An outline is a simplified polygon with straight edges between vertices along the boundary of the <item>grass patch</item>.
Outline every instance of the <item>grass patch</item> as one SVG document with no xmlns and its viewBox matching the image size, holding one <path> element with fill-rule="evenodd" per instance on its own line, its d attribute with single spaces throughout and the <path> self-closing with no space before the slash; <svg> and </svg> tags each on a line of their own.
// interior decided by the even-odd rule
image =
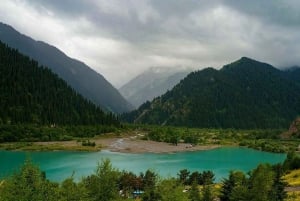
<svg viewBox="0 0 300 201">
<path fill-rule="evenodd" d="M 288 183 L 288 186 L 293 186 L 291 187 L 300 186 L 300 169 L 297 170 L 294 170 L 289 173 L 288 174 L 284 176 L 284 180 Z"/>
<path fill-rule="evenodd" d="M 300 192 L 290 192 L 289 191 L 288 196 L 285 200 L 286 201 L 300 201 Z"/>
</svg>

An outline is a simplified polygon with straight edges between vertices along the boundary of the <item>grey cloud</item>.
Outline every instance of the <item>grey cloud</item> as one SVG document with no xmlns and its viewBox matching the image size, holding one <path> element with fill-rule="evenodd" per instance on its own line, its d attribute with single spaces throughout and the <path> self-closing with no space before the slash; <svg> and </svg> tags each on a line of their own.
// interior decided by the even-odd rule
<svg viewBox="0 0 300 201">
<path fill-rule="evenodd" d="M 152 38 L 151 36 L 161 32 L 168 33 L 162 26 L 166 21 L 171 19 L 176 20 L 183 26 L 185 21 L 189 14 L 195 11 L 205 11 L 221 5 L 230 7 L 234 10 L 258 19 L 266 23 L 279 24 L 285 26 L 300 26 L 300 1 L 296 0 L 289 0 L 285 1 L 277 0 L 259 0 L 249 1 L 243 0 L 239 1 L 233 0 L 218 0 L 214 1 L 198 0 L 176 0 L 153 0 L 149 1 L 133 0 L 112 0 L 108 1 L 104 0 L 96 1 L 68 0 L 60 1 L 62 0 L 27 0 L 28 4 L 35 6 L 38 10 L 49 9 L 59 16 L 74 19 L 78 17 L 84 17 L 95 24 L 101 29 L 107 29 L 114 37 L 124 37 L 124 39 L 137 40 L 143 37 L 141 36 Z M 143 5 L 138 2 L 144 2 L 155 10 L 160 17 L 156 19 L 152 19 L 143 24 L 139 19 L 139 13 L 145 12 Z M 98 5 L 102 5 L 105 4 L 114 4 L 119 7 L 120 10 L 128 10 L 128 17 L 125 17 L 112 12 L 103 12 Z M 169 33 L 175 29 L 169 29 Z"/>
<path fill-rule="evenodd" d="M 284 26 L 300 26 L 300 1 L 296 0 L 288 0 L 284 1 L 280 0 L 263 0 L 249 1 L 243 0 L 241 1 L 229 0 L 225 1 L 227 5 L 233 8 L 242 12 L 246 13 L 251 16 L 256 17 L 265 22 L 279 25 Z"/>
<path fill-rule="evenodd" d="M 296 65 L 300 64 L 298 53 L 300 49 L 297 45 L 300 41 L 300 0 L 250 0 L 217 0 L 213 1 L 201 0 L 77 0 L 23 0 L 28 6 L 33 8 L 41 15 L 49 11 L 54 15 L 48 17 L 58 19 L 63 22 L 68 34 L 61 40 L 68 40 L 75 37 L 84 38 L 89 45 L 85 46 L 85 42 L 81 41 L 80 47 L 88 52 L 97 51 L 81 57 L 85 61 L 92 61 L 93 67 L 108 77 L 114 84 L 119 85 L 140 72 L 151 66 L 173 66 L 177 65 L 186 66 L 191 66 L 195 68 L 210 66 L 218 67 L 242 56 L 249 56 L 279 66 Z M 108 55 L 105 49 L 99 49 L 103 40 L 113 41 L 112 48 L 119 48 Z M 72 49 L 75 55 L 81 55 L 77 50 Z M 82 19 L 86 20 L 87 24 L 81 24 Z"/>
<path fill-rule="evenodd" d="M 39 11 L 42 12 L 46 9 L 53 11 L 56 14 L 65 17 L 77 17 L 81 15 L 85 15 L 95 8 L 93 5 L 93 1 L 70 0 L 41 0 L 25 0 L 26 3 L 31 6 L 36 8 L 38 12 Z"/>
</svg>

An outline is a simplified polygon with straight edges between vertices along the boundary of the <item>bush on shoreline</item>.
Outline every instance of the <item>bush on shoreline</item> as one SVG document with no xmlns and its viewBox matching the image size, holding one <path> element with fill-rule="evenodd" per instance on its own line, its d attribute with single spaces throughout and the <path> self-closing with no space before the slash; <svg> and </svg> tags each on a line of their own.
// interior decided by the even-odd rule
<svg viewBox="0 0 300 201">
<path fill-rule="evenodd" d="M 221 185 L 214 185 L 214 174 L 210 171 L 199 172 L 197 171 L 190 173 L 187 169 L 181 170 L 178 174 L 178 178 L 161 179 L 155 172 L 148 170 L 144 173 L 136 174 L 126 171 L 120 171 L 112 166 L 109 160 L 105 159 L 100 162 L 97 167 L 95 173 L 83 178 L 76 183 L 72 177 L 66 179 L 60 183 L 52 182 L 48 180 L 43 172 L 29 160 L 26 160 L 23 166 L 15 173 L 1 182 L 0 189 L 0 201 L 9 201 L 22 200 L 27 201 L 38 200 L 61 201 L 70 200 L 90 201 L 94 200 L 105 201 L 111 201 L 130 200 L 139 196 L 142 201 L 160 200 L 163 201 L 175 200 L 174 201 L 211 201 L 218 198 L 222 201 L 246 201 L 271 200 L 282 201 L 286 198 L 286 194 L 284 190 L 286 184 L 282 179 L 285 170 L 281 164 L 274 165 L 264 164 L 259 165 L 246 176 L 243 172 L 232 171 L 227 178 L 222 181 Z"/>
</svg>

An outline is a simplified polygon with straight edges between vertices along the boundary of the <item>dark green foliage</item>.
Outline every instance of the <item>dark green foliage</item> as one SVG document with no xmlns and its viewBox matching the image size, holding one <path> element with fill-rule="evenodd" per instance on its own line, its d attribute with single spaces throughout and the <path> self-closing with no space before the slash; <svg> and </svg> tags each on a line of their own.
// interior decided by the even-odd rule
<svg viewBox="0 0 300 201">
<path fill-rule="evenodd" d="M 162 141 L 168 143 L 170 143 L 177 146 L 178 142 L 179 144 L 180 137 L 178 132 L 177 131 L 177 130 L 169 128 L 158 128 L 150 131 L 147 136 L 150 139 L 148 140 L 158 141 L 158 142 Z"/>
<path fill-rule="evenodd" d="M 214 199 L 212 192 L 212 187 L 209 185 L 204 185 L 203 188 L 203 192 L 202 201 L 213 201 Z"/>
<path fill-rule="evenodd" d="M 202 185 L 208 185 L 213 184 L 214 180 L 214 173 L 211 171 L 203 171 L 200 175 L 199 184 Z"/>
<path fill-rule="evenodd" d="M 139 109 L 128 114 L 123 115 L 123 119 L 130 122 L 141 123 L 195 127 L 216 128 L 286 128 L 295 117 L 300 114 L 300 87 L 295 80 L 290 79 L 286 72 L 277 69 L 267 64 L 259 62 L 246 58 L 243 58 L 231 64 L 224 66 L 220 71 L 210 68 L 195 72 L 190 74 L 170 91 L 150 102 L 143 104 Z"/>
<path fill-rule="evenodd" d="M 43 125 L 47 124 L 52 126 L 59 125 L 75 124 L 84 125 L 93 125 L 97 124 L 102 125 L 118 125 L 119 123 L 115 116 L 111 114 L 105 114 L 101 109 L 85 99 L 69 87 L 63 80 L 46 68 L 38 66 L 37 62 L 22 55 L 16 50 L 12 49 L 0 42 L 0 114 L 1 124 L 22 124 L 26 123 Z"/>
<path fill-rule="evenodd" d="M 190 173 L 191 172 L 186 169 L 182 169 L 184 170 L 180 170 L 178 174 L 178 179 L 182 184 L 187 185 L 192 185 L 193 182 L 195 182 L 199 185 L 209 185 L 214 183 L 214 173 L 211 171 L 205 171 L 201 172 L 201 173 L 197 171 Z"/>
<path fill-rule="evenodd" d="M 194 145 L 209 145 L 213 144 L 218 145 L 235 145 L 244 146 L 258 150 L 277 153 L 285 153 L 291 150 L 298 150 L 299 140 L 281 140 L 281 134 L 287 129 L 254 129 L 250 130 L 234 129 L 218 129 L 196 128 L 176 127 L 166 126 L 144 125 L 130 124 L 125 126 L 134 129 L 140 129 L 147 134 L 141 139 L 146 140 L 150 140 L 171 143 L 170 139 L 172 135 L 176 135 L 177 138 L 181 144 L 181 142 L 190 143 L 186 145 L 186 150 L 189 150 Z"/>
<path fill-rule="evenodd" d="M 150 170 L 147 170 L 143 176 L 143 174 L 141 175 L 143 183 L 143 188 L 141 189 L 145 191 L 143 195 L 142 196 L 142 200 L 145 201 L 155 201 L 160 199 L 161 197 L 160 193 L 158 192 L 157 191 L 156 186 L 157 182 L 157 178 L 158 178 L 156 173 Z"/>
<path fill-rule="evenodd" d="M 132 195 L 133 190 L 143 190 L 142 201 L 200 201 L 212 201 L 218 195 L 214 193 L 213 186 L 208 182 L 204 183 L 203 187 L 200 193 L 198 183 L 194 180 L 188 193 L 183 193 L 184 186 L 180 181 L 173 178 L 169 179 L 158 180 L 156 175 L 153 171 L 148 171 L 144 174 L 136 175 L 131 172 L 121 172 L 113 167 L 108 159 L 99 163 L 95 173 L 75 183 L 72 177 L 65 180 L 59 185 L 46 179 L 46 175 L 37 167 L 27 160 L 20 170 L 11 176 L 0 181 L 0 201 L 97 201 L 110 201 L 125 200 Z M 284 190 L 286 183 L 282 182 L 281 177 L 283 173 L 281 165 L 272 166 L 264 164 L 259 166 L 250 173 L 248 178 L 241 172 L 231 172 L 228 179 L 224 180 L 222 185 L 220 201 L 283 201 L 286 196 Z M 123 194 L 118 194 L 121 189 Z M 184 170 L 184 174 L 190 171 Z"/>
<path fill-rule="evenodd" d="M 114 132 L 118 129 L 114 126 L 103 125 L 83 126 L 58 126 L 54 127 L 48 126 L 40 126 L 29 124 L 20 124 L 14 125 L 0 124 L 0 142 L 14 142 L 21 141 L 25 142 L 44 141 L 60 141 L 69 140 L 75 137 L 92 137 L 101 134 L 110 132 Z"/>
<path fill-rule="evenodd" d="M 248 193 L 249 201 L 267 201 L 271 200 L 272 187 L 274 184 L 274 173 L 271 166 L 266 164 L 262 164 L 264 165 L 259 165 L 251 174 L 249 180 L 249 185 L 248 189 L 249 189 Z"/>
<path fill-rule="evenodd" d="M 144 173 L 146 174 L 142 177 L 143 181 L 143 185 L 144 189 L 152 189 L 154 188 L 157 181 L 157 174 L 154 172 L 150 170 L 148 170 Z"/>
<path fill-rule="evenodd" d="M 101 162 L 98 166 L 95 174 L 89 176 L 83 180 L 83 182 L 85 186 L 88 190 L 88 194 L 91 199 L 91 200 L 100 201 L 111 201 L 117 198 L 119 193 L 117 184 L 119 176 L 119 172 L 115 169 L 112 166 L 109 160 L 107 159 Z"/>
<path fill-rule="evenodd" d="M 73 182 L 73 178 L 69 178 L 65 180 L 64 180 L 61 185 L 59 191 L 60 196 L 59 196 L 61 200 L 66 201 L 89 201 L 87 190 L 80 181 L 80 183 Z"/>
<path fill-rule="evenodd" d="M 96 143 L 94 142 L 92 142 L 88 140 L 87 141 L 83 140 L 85 141 L 82 141 L 82 146 L 90 146 L 95 147 L 96 145 Z"/>
<path fill-rule="evenodd" d="M 173 179 L 166 179 L 160 182 L 159 183 L 157 189 L 158 194 L 160 195 L 160 199 L 156 200 L 163 201 L 189 201 L 187 193 L 183 193 L 181 192 L 185 189 L 184 188 L 176 179 L 172 178 Z"/>
<path fill-rule="evenodd" d="M 145 191 L 145 192 L 142 196 L 142 201 L 156 201 L 161 199 L 161 195 L 156 191 L 153 189 L 152 189 Z"/>
<path fill-rule="evenodd" d="M 26 55 L 51 69 L 55 73 L 79 93 L 97 105 L 108 111 L 116 113 L 120 113 L 129 111 L 133 108 L 109 82 L 100 74 L 96 72 L 88 66 L 78 60 L 70 58 L 58 49 L 50 45 L 40 41 L 36 41 L 18 32 L 11 27 L 7 25 L 0 23 L 0 40 L 12 47 L 18 49 L 22 54 Z"/>
<path fill-rule="evenodd" d="M 300 167 L 300 156 L 295 154 L 295 152 L 289 152 L 287 155 L 287 157 L 283 164 L 283 167 L 285 171 L 299 169 Z"/>
<path fill-rule="evenodd" d="M 276 165 L 272 166 L 267 164 L 261 164 L 255 169 L 251 173 L 248 179 L 243 173 L 239 172 L 230 172 L 229 178 L 224 180 L 222 186 L 220 200 L 223 201 L 271 201 L 269 200 L 283 201 L 286 197 L 286 193 L 284 190 L 286 184 L 281 180 L 283 173 L 281 165 Z"/>
<path fill-rule="evenodd" d="M 287 183 L 283 180 L 282 176 L 284 175 L 284 170 L 282 164 L 278 164 L 273 166 L 273 170 L 275 174 L 274 178 L 274 182 L 272 188 L 272 192 L 271 190 L 270 197 L 275 201 L 283 201 L 287 196 L 287 194 L 285 190 L 285 186 L 287 186 Z"/>
<path fill-rule="evenodd" d="M 191 188 L 189 192 L 189 197 L 190 201 L 201 201 L 200 196 L 200 192 L 199 190 L 197 181 L 194 180 L 192 183 Z"/>
<path fill-rule="evenodd" d="M 197 172 L 199 171 L 194 171 L 196 172 L 193 172 L 189 175 L 188 184 L 192 185 L 194 182 L 198 185 L 201 183 L 201 178 L 202 180 L 201 175 L 202 177 L 201 173 Z"/>
<path fill-rule="evenodd" d="M 31 161 L 27 160 L 24 165 L 20 170 L 20 171 L 16 173 L 5 181 L 4 187 L 0 189 L 0 200 L 7 201 L 34 201 L 32 200 L 39 201 L 43 201 L 41 200 L 50 201 L 57 201 L 58 195 L 57 189 L 58 185 L 47 180 L 42 173 L 39 168 L 32 164 Z"/>
<path fill-rule="evenodd" d="M 233 192 L 247 184 L 245 175 L 241 172 L 232 172 L 234 171 L 230 172 L 229 177 L 228 179 L 224 179 L 222 183 L 222 186 L 220 200 L 223 201 L 230 201 L 231 197 L 232 199 L 232 194 L 233 194 L 235 193 Z"/>
<path fill-rule="evenodd" d="M 189 180 L 190 173 L 191 172 L 186 169 L 182 169 L 184 170 L 180 170 L 180 172 L 178 174 L 179 180 L 182 184 L 187 185 Z"/>
<path fill-rule="evenodd" d="M 292 67 L 287 70 L 286 69 L 286 73 L 289 77 L 291 79 L 297 82 L 298 86 L 300 86 L 300 68 L 299 66 L 296 66 Z"/>
</svg>

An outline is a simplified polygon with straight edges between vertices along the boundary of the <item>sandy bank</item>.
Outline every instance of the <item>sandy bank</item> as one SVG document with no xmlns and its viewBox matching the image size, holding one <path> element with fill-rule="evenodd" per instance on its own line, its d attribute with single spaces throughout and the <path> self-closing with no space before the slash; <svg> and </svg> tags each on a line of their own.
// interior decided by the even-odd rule
<svg viewBox="0 0 300 201">
<path fill-rule="evenodd" d="M 189 144 L 185 143 L 180 143 L 176 146 L 168 143 L 151 141 L 137 139 L 136 137 L 127 137 L 123 138 L 113 137 L 111 138 L 103 138 L 93 139 L 89 140 L 96 143 L 96 147 L 91 149 L 90 151 L 107 150 L 115 152 L 130 153 L 168 153 L 177 152 L 190 151 L 207 150 L 217 148 L 220 146 L 218 145 L 207 145 L 199 146 L 201 145 L 193 146 Z M 64 142 L 36 142 L 33 144 L 40 146 L 56 147 L 60 147 L 66 150 L 78 150 L 77 148 L 81 146 L 81 143 L 76 141 L 68 141 Z"/>
</svg>

